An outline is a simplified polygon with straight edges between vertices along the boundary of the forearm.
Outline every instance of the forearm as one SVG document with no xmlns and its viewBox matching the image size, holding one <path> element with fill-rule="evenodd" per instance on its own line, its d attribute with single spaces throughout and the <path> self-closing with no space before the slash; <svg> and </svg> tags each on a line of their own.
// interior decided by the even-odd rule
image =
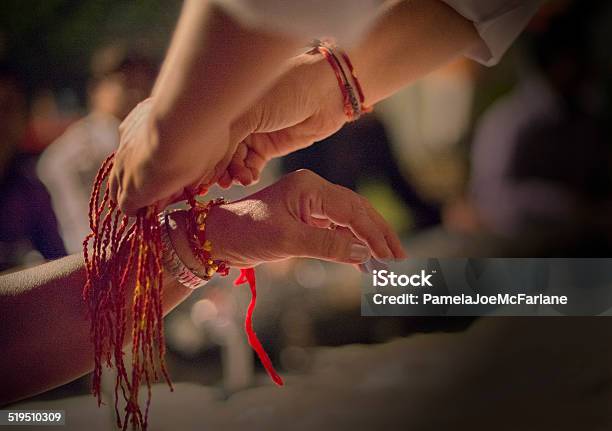
<svg viewBox="0 0 612 431">
<path fill-rule="evenodd" d="M 435 0 L 403 0 L 390 5 L 364 40 L 349 53 L 364 90 L 367 105 L 372 105 L 391 95 L 406 85 L 418 79 L 467 51 L 479 38 L 473 24 L 441 1 Z"/>
<path fill-rule="evenodd" d="M 162 150 L 186 142 L 196 142 L 204 136 L 210 141 L 211 137 L 222 138 L 215 134 L 220 131 L 249 106 L 282 71 L 283 62 L 299 47 L 299 40 L 246 28 L 214 6 L 199 0 L 194 0 L 186 3 L 178 26 L 161 73 L 153 91 L 155 120 L 159 135 L 159 145 Z"/>
<path fill-rule="evenodd" d="M 93 345 L 90 338 L 90 324 L 87 314 L 87 307 L 82 298 L 82 291 L 85 280 L 85 271 L 82 255 L 75 254 L 71 256 L 26 270 L 0 277 L 0 342 L 2 353 L 0 357 L 0 405 L 40 393 L 84 375 L 93 369 Z M 163 306 L 165 315 L 192 292 L 176 282 L 173 278 L 166 275 L 164 279 Z M 131 289 L 125 300 L 131 300 Z"/>
</svg>

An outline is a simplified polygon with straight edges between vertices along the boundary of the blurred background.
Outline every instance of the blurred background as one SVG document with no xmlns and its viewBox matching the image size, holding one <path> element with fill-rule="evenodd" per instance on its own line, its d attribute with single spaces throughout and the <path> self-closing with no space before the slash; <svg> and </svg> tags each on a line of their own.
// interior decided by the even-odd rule
<svg viewBox="0 0 612 431">
<path fill-rule="evenodd" d="M 375 112 L 345 127 L 336 135 L 270 165 L 257 189 L 294 169 L 307 168 L 366 196 L 399 231 L 410 255 L 431 257 L 608 256 L 612 247 L 612 130 L 612 3 L 602 0 L 580 1 L 550 0 L 543 7 L 499 65 L 489 69 L 463 58 L 420 80 L 376 107 Z M 101 161 L 117 147 L 116 127 L 129 111 L 149 93 L 180 10 L 179 0 L 57 0 L 35 1 L 3 0 L 0 6 L 0 232 L 0 270 L 11 270 L 80 251 L 82 240 L 88 230 L 86 211 L 91 183 Z M 464 330 L 474 323 L 471 319 L 360 318 L 360 275 L 352 269 L 309 260 L 292 260 L 258 268 L 260 297 L 254 325 L 278 368 L 290 375 L 312 374 L 318 347 L 358 343 L 375 344 L 421 332 Z M 266 382 L 247 344 L 241 327 L 249 295 L 226 280 L 214 280 L 171 313 L 166 320 L 169 364 L 174 381 L 206 384 L 228 395 Z M 42 401 L 89 393 L 89 378 L 84 378 L 36 398 Z M 253 188 L 234 188 L 223 195 L 232 199 L 252 193 Z"/>
</svg>

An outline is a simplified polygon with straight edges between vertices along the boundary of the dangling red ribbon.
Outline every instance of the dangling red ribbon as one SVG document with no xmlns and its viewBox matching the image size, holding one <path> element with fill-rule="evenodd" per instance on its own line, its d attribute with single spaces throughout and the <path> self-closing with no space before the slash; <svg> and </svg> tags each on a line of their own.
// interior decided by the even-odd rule
<svg viewBox="0 0 612 431">
<path fill-rule="evenodd" d="M 256 302 L 256 283 L 255 272 L 253 268 L 240 269 L 240 275 L 234 282 L 235 285 L 240 285 L 248 282 L 251 292 L 251 300 L 248 307 L 245 320 L 245 329 L 249 343 L 258 356 L 266 371 L 272 380 L 279 386 L 283 386 L 283 381 L 276 371 L 268 355 L 259 340 L 252 326 L 252 317 Z"/>
</svg>

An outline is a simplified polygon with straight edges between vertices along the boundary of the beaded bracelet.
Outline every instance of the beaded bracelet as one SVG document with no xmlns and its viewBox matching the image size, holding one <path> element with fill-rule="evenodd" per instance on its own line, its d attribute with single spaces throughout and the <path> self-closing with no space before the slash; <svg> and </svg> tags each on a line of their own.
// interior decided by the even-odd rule
<svg viewBox="0 0 612 431">
<path fill-rule="evenodd" d="M 169 231 L 173 222 L 169 218 L 171 213 L 167 210 L 158 215 L 161 229 L 160 234 L 163 251 L 162 258 L 166 268 L 176 278 L 179 283 L 188 288 L 194 290 L 203 286 L 209 281 L 200 277 L 183 262 L 176 252 Z"/>
<path fill-rule="evenodd" d="M 221 205 L 227 202 L 222 198 L 218 198 L 207 203 L 202 203 L 194 198 L 190 202 L 191 207 L 189 211 L 188 238 L 192 251 L 204 268 L 203 272 L 200 276 L 204 279 L 208 280 L 216 274 L 224 276 L 228 275 L 229 271 L 229 267 L 225 261 L 213 258 L 212 253 L 212 245 L 210 241 L 206 239 L 206 220 L 211 209 L 215 206 Z"/>
</svg>

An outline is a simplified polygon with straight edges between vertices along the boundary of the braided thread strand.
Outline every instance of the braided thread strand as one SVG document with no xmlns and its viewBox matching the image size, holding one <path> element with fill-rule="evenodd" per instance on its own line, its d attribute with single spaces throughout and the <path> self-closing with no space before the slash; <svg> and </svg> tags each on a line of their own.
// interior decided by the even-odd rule
<svg viewBox="0 0 612 431">
<path fill-rule="evenodd" d="M 147 430 L 148 416 L 152 394 L 152 384 L 162 376 L 172 392 L 173 388 L 165 363 L 165 344 L 163 322 L 163 245 L 160 220 L 155 206 L 140 209 L 134 220 L 122 213 L 117 204 L 111 199 L 107 185 L 114 162 L 114 153 L 103 162 L 95 179 L 89 204 L 89 222 L 91 231 L 82 243 L 86 275 L 82 296 L 87 306 L 94 357 L 94 368 L 92 376 L 92 392 L 99 406 L 102 404 L 101 381 L 103 367 L 115 368 L 114 407 L 118 427 L 126 431 L 129 425 L 134 429 Z M 279 386 L 283 385 L 282 379 L 275 371 L 271 361 L 257 337 L 252 324 L 252 317 L 256 302 L 256 283 L 254 269 L 241 269 L 241 276 L 235 281 L 236 285 L 248 282 L 252 296 L 245 319 L 245 328 L 249 343 L 255 351 L 270 377 Z M 131 341 L 131 373 L 124 360 L 124 346 Z M 139 402 L 140 386 L 146 384 L 146 402 L 143 410 Z M 214 270 L 226 276 L 230 267 L 214 264 Z M 194 210 L 196 203 L 194 194 L 187 197 Z M 122 398 L 125 404 L 121 413 L 120 404 Z M 130 302 L 129 291 L 133 284 L 133 289 Z M 206 259 L 210 259 L 209 254 L 202 254 Z M 126 337 L 129 329 L 131 337 Z"/>
</svg>

